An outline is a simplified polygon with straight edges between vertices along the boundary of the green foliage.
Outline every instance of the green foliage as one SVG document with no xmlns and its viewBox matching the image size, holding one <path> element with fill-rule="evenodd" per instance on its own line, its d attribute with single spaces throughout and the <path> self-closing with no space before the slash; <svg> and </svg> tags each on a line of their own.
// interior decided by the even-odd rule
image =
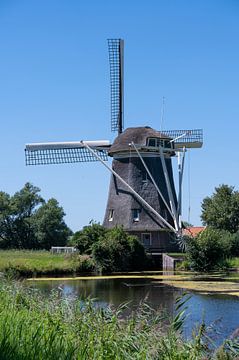
<svg viewBox="0 0 239 360">
<path fill-rule="evenodd" d="M 122 227 L 116 227 L 112 229 L 107 231 L 104 237 L 101 237 L 98 242 L 93 245 L 93 257 L 95 260 L 97 266 L 101 271 L 106 272 L 119 271 L 142 270 L 147 264 L 147 260 L 145 250 L 143 246 L 136 237 L 130 235 L 125 232 Z"/>
<path fill-rule="evenodd" d="M 232 243 L 231 239 L 231 235 L 227 232 L 218 230 L 210 227 L 208 227 L 194 238 L 190 239 L 187 244 L 187 255 L 191 266 L 193 270 L 200 271 L 210 271 L 215 269 L 220 268 L 226 265 L 226 261 L 230 256 Z"/>
<path fill-rule="evenodd" d="M 239 352 L 235 343 L 226 344 L 221 347 L 219 352 L 213 354 L 206 346 L 205 327 L 203 323 L 191 340 L 184 340 L 180 334 L 184 316 L 184 307 L 180 308 L 172 322 L 167 325 L 165 321 L 165 316 L 144 304 L 134 312 L 126 317 L 122 316 L 125 307 L 121 306 L 117 309 L 95 307 L 93 302 L 89 299 L 82 304 L 82 300 L 62 299 L 59 292 L 52 292 L 50 296 L 44 297 L 34 289 L 25 289 L 17 283 L 6 283 L 2 281 L 0 285 L 0 353 L 1 360 L 53 360 L 57 359 L 62 360 L 144 360 L 175 360 L 232 359 L 237 357 Z M 184 305 L 185 301 L 183 298 L 180 304 Z"/>
<path fill-rule="evenodd" d="M 239 192 L 234 190 L 234 187 L 226 185 L 222 185 L 214 189 L 216 190 L 211 197 L 207 197 L 203 200 L 202 205 L 202 213 L 201 217 L 204 224 L 215 228 L 228 231 L 235 234 L 239 229 Z"/>
<path fill-rule="evenodd" d="M 234 257 L 238 257 L 239 255 L 239 231 L 237 231 L 237 232 L 231 235 L 231 245 L 232 243 L 231 250 L 231 256 Z"/>
<path fill-rule="evenodd" d="M 53 245 L 63 245 L 65 244 L 70 233 L 70 231 L 63 220 L 64 214 L 63 209 L 60 207 L 55 199 L 51 199 L 46 203 L 40 195 L 40 189 L 27 182 L 21 191 L 15 193 L 12 197 L 4 192 L 0 192 L 0 248 L 7 248 L 34 249 L 44 248 L 49 249 Z"/>
<path fill-rule="evenodd" d="M 98 223 L 96 223 L 92 221 L 88 226 L 83 227 L 83 229 L 74 233 L 74 235 L 70 238 L 69 245 L 74 246 L 78 249 L 81 254 L 91 254 L 92 252 L 92 246 L 103 237 L 104 237 L 107 231 L 103 226 Z"/>
<path fill-rule="evenodd" d="M 63 219 L 65 215 L 63 208 L 59 206 L 58 202 L 54 199 L 50 199 L 39 208 L 35 213 L 32 218 L 32 222 L 34 226 L 36 241 L 37 239 L 38 248 L 46 249 L 50 249 L 53 245 L 64 246 L 68 238 L 71 234 L 70 230 L 65 223 Z"/>
</svg>

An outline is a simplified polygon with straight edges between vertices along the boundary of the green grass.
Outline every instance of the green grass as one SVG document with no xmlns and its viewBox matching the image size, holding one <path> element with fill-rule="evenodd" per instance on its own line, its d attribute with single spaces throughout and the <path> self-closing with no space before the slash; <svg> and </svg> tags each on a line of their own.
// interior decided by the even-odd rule
<svg viewBox="0 0 239 360">
<path fill-rule="evenodd" d="M 0 272 L 6 272 L 10 274 L 15 272 L 21 276 L 47 275 L 54 274 L 72 274 L 81 270 L 82 260 L 84 258 L 78 255 L 52 254 L 48 251 L 42 251 L 16 250 L 0 250 Z"/>
<path fill-rule="evenodd" d="M 226 356 L 225 347 L 221 348 L 219 357 L 214 353 L 209 353 L 204 338 L 206 327 L 202 324 L 194 335 L 192 340 L 183 340 L 180 334 L 184 316 L 183 309 L 185 304 L 184 299 L 177 303 L 179 313 L 170 323 L 165 324 L 165 316 L 149 308 L 145 303 L 139 309 L 127 317 L 121 317 L 125 307 L 114 310 L 107 308 L 102 309 L 94 307 L 91 299 L 84 303 L 76 300 L 61 298 L 57 292 L 52 293 L 48 298 L 44 297 L 34 289 L 25 289 L 18 283 L 8 283 L 3 280 L 0 286 L 0 360 L 90 360 L 175 360 L 232 359 L 230 347 Z"/>
<path fill-rule="evenodd" d="M 233 258 L 229 260 L 228 259 L 228 264 L 230 268 L 238 268 L 239 270 L 239 257 L 235 257 Z"/>
<path fill-rule="evenodd" d="M 185 258 L 186 257 L 186 253 L 167 253 L 167 255 L 172 257 L 175 258 Z"/>
</svg>

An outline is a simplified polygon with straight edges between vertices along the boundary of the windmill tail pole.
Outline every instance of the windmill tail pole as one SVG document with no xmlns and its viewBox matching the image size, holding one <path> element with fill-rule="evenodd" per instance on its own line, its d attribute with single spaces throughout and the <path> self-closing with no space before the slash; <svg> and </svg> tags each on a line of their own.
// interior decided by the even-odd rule
<svg viewBox="0 0 239 360">
<path fill-rule="evenodd" d="M 174 217 L 174 216 L 168 204 L 160 190 L 155 181 L 144 160 L 137 148 L 133 141 L 131 142 L 141 161 L 143 165 L 155 187 L 157 191 L 164 203 L 169 212 L 172 217 L 173 219 Z"/>
<path fill-rule="evenodd" d="M 93 149 L 83 141 L 81 141 L 82 145 L 83 146 L 87 148 L 105 167 L 123 183 L 140 202 L 158 218 L 172 231 L 175 233 L 177 233 L 176 229 L 169 223 L 153 208 L 130 186 L 126 181 L 122 178 L 112 169 L 98 156 Z"/>
<path fill-rule="evenodd" d="M 171 186 L 167 169 L 163 153 L 162 147 L 159 148 L 160 152 L 160 156 L 163 169 L 164 173 L 165 180 L 169 198 L 170 202 L 171 209 L 173 214 L 174 214 L 174 220 L 175 228 L 178 233 L 179 229 L 179 226 L 177 213 L 174 200 Z"/>
</svg>

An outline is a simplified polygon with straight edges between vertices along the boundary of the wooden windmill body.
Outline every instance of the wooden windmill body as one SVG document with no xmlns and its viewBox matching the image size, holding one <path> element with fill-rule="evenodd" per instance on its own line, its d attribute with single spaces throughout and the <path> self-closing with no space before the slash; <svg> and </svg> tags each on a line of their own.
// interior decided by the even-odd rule
<svg viewBox="0 0 239 360">
<path fill-rule="evenodd" d="M 123 40 L 119 39 L 108 40 L 109 48 L 111 87 L 111 131 L 117 131 L 118 135 L 112 144 L 108 141 L 103 140 L 97 141 L 85 141 L 27 144 L 25 149 L 27 165 L 52 164 L 93 161 L 100 161 L 111 173 L 111 177 L 108 198 L 103 225 L 107 228 L 111 228 L 120 224 L 129 233 L 137 235 L 148 250 L 161 252 L 174 250 L 177 246 L 174 240 L 181 233 L 182 225 L 181 221 L 182 185 L 185 152 L 187 148 L 198 148 L 202 146 L 202 130 L 172 130 L 160 132 L 148 126 L 123 129 Z M 178 157 L 179 183 L 178 196 L 175 190 L 172 166 L 172 157 Z M 108 157 L 113 158 L 112 167 L 107 164 Z"/>
</svg>

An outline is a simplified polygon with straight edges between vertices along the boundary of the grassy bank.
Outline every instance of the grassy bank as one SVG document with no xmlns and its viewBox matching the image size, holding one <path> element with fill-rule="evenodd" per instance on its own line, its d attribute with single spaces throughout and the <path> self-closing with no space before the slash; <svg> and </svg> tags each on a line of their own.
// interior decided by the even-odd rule
<svg viewBox="0 0 239 360">
<path fill-rule="evenodd" d="M 229 260 L 229 267 L 232 268 L 239 269 L 239 257 L 235 257 Z"/>
<path fill-rule="evenodd" d="M 24 276 L 49 275 L 54 275 L 73 274 L 82 271 L 87 270 L 85 265 L 86 259 L 78 255 L 51 254 L 49 251 L 40 251 L 18 250 L 0 250 L 0 272 L 2 272 L 10 274 Z"/>
<path fill-rule="evenodd" d="M 92 261 L 88 256 L 73 254 L 52 254 L 48 251 L 44 251 L 14 250 L 0 250 L 0 272 L 6 273 L 10 275 L 27 277 L 44 276 L 70 276 L 78 274 L 85 274 L 90 272 L 94 269 L 94 265 Z M 238 269 L 239 267 L 239 258 L 232 258 L 228 267 Z M 186 254 L 169 254 L 174 257 L 181 257 Z"/>
<path fill-rule="evenodd" d="M 183 312 L 179 313 L 166 327 L 165 322 L 165 316 L 152 310 L 147 305 L 142 305 L 140 309 L 128 317 L 122 317 L 123 308 L 115 310 L 95 308 L 90 300 L 82 306 L 82 302 L 72 300 L 62 299 L 58 293 L 52 293 L 47 299 L 34 290 L 22 288 L 18 283 L 9 284 L 3 281 L 0 285 L 0 348 L 1 360 L 43 360 L 67 360 L 95 360 L 131 360 L 151 360 L 155 359 L 170 360 L 233 359 L 233 355 L 230 349 L 230 343 L 224 346 L 220 351 L 220 357 L 217 352 L 209 353 L 204 337 L 205 327 L 202 325 L 193 337 L 192 341 L 183 341 L 180 334 L 180 330 L 183 323 Z M 226 355 L 225 346 L 229 348 Z"/>
</svg>

